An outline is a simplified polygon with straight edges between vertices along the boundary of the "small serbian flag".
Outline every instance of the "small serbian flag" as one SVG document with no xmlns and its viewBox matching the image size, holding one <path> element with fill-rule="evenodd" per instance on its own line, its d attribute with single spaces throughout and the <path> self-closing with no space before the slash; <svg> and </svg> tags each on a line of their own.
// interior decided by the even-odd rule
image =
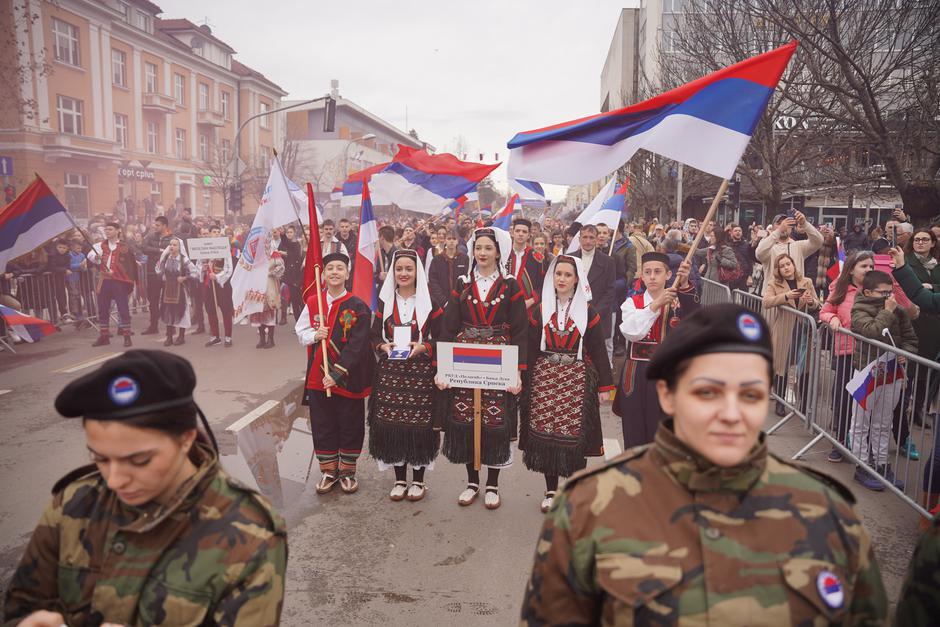
<svg viewBox="0 0 940 627">
<path fill-rule="evenodd" d="M 898 361 L 896 356 L 886 354 L 869 363 L 865 368 L 857 372 L 847 384 L 846 389 L 863 410 L 867 410 L 870 397 L 881 387 L 892 385 L 903 380 L 905 376 L 904 367 Z M 896 405 L 898 398 L 894 399 Z"/>
<path fill-rule="evenodd" d="M 493 216 L 493 221 L 492 226 L 495 228 L 499 228 L 507 232 L 511 230 L 515 203 L 519 198 L 519 194 L 513 194 L 510 198 L 506 206 Z"/>
<path fill-rule="evenodd" d="M 837 253 L 826 272 L 827 277 L 833 282 L 837 280 L 843 268 L 846 257 L 844 247 L 840 238 L 836 237 Z"/>
<path fill-rule="evenodd" d="M 502 350 L 498 348 L 474 347 L 468 347 L 454 346 L 453 351 L 453 362 L 454 366 L 466 371 L 490 373 L 500 373 L 502 370 Z"/>
<path fill-rule="evenodd" d="M 50 322 L 37 318 L 29 316 L 7 306 L 0 305 L 0 315 L 8 326 L 11 334 L 25 342 L 32 343 L 38 341 L 42 338 L 58 331 L 58 328 Z"/>
</svg>

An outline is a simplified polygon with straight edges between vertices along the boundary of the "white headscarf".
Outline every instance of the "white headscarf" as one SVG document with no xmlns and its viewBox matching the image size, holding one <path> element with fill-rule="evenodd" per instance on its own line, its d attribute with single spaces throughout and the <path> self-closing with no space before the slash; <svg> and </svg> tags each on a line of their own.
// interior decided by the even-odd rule
<svg viewBox="0 0 940 627">
<path fill-rule="evenodd" d="M 476 262 L 474 252 L 475 242 L 479 233 L 483 232 L 492 233 L 495 237 L 500 258 L 497 264 L 497 268 L 501 276 L 505 278 L 507 274 L 506 266 L 512 249 L 512 240 L 509 234 L 502 229 L 492 227 L 476 228 L 467 243 L 468 253 L 470 260 L 468 272 L 465 279 L 468 283 L 472 280 Z"/>
<path fill-rule="evenodd" d="M 382 334 L 387 343 L 390 339 L 385 335 L 385 321 L 393 315 L 396 302 L 396 285 L 394 267 L 398 258 L 407 257 L 415 261 L 416 269 L 415 312 L 419 334 L 419 342 L 422 338 L 421 330 L 432 310 L 432 304 L 427 281 L 423 265 L 415 252 L 409 249 L 401 249 L 394 251 L 385 280 L 382 286 L 379 296 L 383 303 L 383 313 Z M 402 322 L 408 324 L 411 320 Z"/>
<path fill-rule="evenodd" d="M 546 347 L 545 332 L 545 327 L 550 323 L 552 315 L 556 313 L 558 303 L 553 279 L 555 268 L 559 260 L 566 262 L 573 262 L 579 282 L 574 287 L 568 316 L 574 323 L 582 338 L 578 346 L 578 359 L 582 358 L 583 352 L 584 336 L 587 328 L 588 302 L 591 298 L 587 291 L 587 277 L 580 258 L 568 255 L 559 255 L 554 258 L 547 269 L 542 291 L 541 312 L 542 322 L 540 350 L 544 351 Z"/>
</svg>

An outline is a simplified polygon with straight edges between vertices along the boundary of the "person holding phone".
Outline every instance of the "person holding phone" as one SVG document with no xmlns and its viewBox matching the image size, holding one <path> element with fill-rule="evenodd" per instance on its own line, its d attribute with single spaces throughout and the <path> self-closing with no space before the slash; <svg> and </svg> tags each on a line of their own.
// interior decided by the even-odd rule
<svg viewBox="0 0 940 627">
<path fill-rule="evenodd" d="M 795 333 L 796 319 L 794 315 L 781 315 L 776 309 L 786 306 L 802 311 L 816 311 L 820 306 L 812 280 L 802 275 L 790 254 L 782 253 L 774 260 L 773 279 L 766 287 L 763 294 L 763 304 L 768 322 L 771 326 L 774 346 L 774 389 L 781 398 L 786 397 L 787 377 L 787 370 L 790 364 L 798 361 L 793 354 L 797 351 L 805 351 L 808 337 L 804 334 Z M 800 399 L 801 406 L 805 405 L 808 380 L 808 373 L 804 370 L 800 375 L 800 382 L 796 391 Z M 779 400 L 776 405 L 776 415 L 785 415 L 785 408 Z"/>
<path fill-rule="evenodd" d="M 368 416 L 370 454 L 377 460 L 380 470 L 394 469 L 396 481 L 388 497 L 393 501 L 418 501 L 424 498 L 427 488 L 424 479 L 425 471 L 438 455 L 440 438 L 432 423 L 435 368 L 432 361 L 433 347 L 432 338 L 436 336 L 443 318 L 443 310 L 433 304 L 423 266 L 415 250 L 396 250 L 391 259 L 391 271 L 387 275 L 380 293 L 380 316 L 375 316 L 372 327 L 372 342 L 378 358 Z M 407 472 L 409 464 L 413 470 L 413 481 L 408 485 Z"/>
<path fill-rule="evenodd" d="M 774 280 L 773 274 L 774 262 L 777 256 L 786 253 L 792 258 L 795 266 L 799 271 L 801 275 L 805 274 L 804 261 L 820 249 L 823 243 L 823 238 L 819 231 L 808 221 L 802 212 L 795 211 L 792 218 L 784 214 L 778 214 L 773 221 L 773 230 L 757 244 L 755 251 L 756 259 L 762 264 L 764 277 L 763 290 Z M 795 227 L 807 234 L 807 239 L 797 241 L 792 238 L 792 232 Z"/>
</svg>

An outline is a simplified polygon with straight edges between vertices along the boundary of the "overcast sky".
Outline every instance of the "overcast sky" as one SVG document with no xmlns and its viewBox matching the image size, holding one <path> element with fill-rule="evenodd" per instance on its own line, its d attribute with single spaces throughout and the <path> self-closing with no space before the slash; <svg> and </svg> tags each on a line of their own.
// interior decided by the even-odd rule
<svg viewBox="0 0 940 627">
<path fill-rule="evenodd" d="M 599 111 L 600 75 L 621 8 L 637 4 L 635 0 L 472 0 L 355 0 L 337 1 L 271 0 L 264 2 L 237 0 L 157 0 L 165 18 L 187 18 L 200 25 L 207 17 L 214 34 L 237 50 L 237 59 L 260 71 L 289 92 L 289 99 L 314 98 L 328 93 L 331 79 L 339 79 L 341 95 L 404 130 L 406 123 L 440 151 L 454 149 L 457 135 L 464 135 L 472 153 L 485 152 L 489 161 L 497 151 L 502 162 L 508 157 L 506 142 L 516 133 Z M 550 198 L 563 199 L 566 187 L 546 186 Z M 505 165 L 497 171 L 497 178 L 505 181 Z"/>
</svg>

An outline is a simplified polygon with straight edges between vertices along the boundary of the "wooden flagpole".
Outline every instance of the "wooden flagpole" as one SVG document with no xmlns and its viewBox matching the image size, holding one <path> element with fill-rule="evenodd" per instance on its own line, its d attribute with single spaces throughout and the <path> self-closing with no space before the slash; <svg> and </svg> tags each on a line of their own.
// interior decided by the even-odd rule
<svg viewBox="0 0 940 627">
<path fill-rule="evenodd" d="M 317 296 L 318 310 L 318 314 L 321 328 L 325 323 L 325 319 L 323 311 L 323 302 L 321 284 L 320 268 L 316 265 L 315 270 L 315 288 Z M 323 339 L 321 342 L 321 347 L 323 358 L 323 371 L 325 376 L 329 375 L 328 361 L 327 340 Z M 331 390 L 327 388 L 325 392 L 327 397 L 331 397 Z"/>
<path fill-rule="evenodd" d="M 686 262 L 691 262 L 694 254 L 697 249 L 700 242 L 704 235 L 706 225 L 714 218 L 718 205 L 723 198 L 729 184 L 729 179 L 724 179 L 721 184 L 718 191 L 711 204 L 705 217 L 701 223 L 701 227 L 698 232 L 692 243 L 685 259 Z"/>
</svg>

